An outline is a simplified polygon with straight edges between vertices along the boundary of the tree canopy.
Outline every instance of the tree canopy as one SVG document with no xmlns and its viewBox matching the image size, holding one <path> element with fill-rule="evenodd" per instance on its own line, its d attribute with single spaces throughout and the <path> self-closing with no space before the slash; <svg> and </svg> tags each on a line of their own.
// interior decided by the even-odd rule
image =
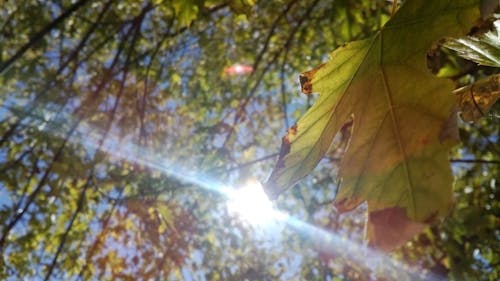
<svg viewBox="0 0 500 281">
<path fill-rule="evenodd" d="M 8 1 L 0 2 L 0 279 L 7 280 L 399 280 L 497 280 L 500 276 L 500 246 L 498 184 L 500 177 L 500 105 L 494 101 L 499 98 L 499 10 L 496 1 L 407 1 L 242 0 Z M 404 165 L 424 171 L 410 183 L 427 190 L 419 202 L 427 207 L 405 213 L 405 219 L 431 224 L 404 238 L 401 246 L 388 254 L 363 247 L 366 213 L 383 209 L 368 187 L 384 183 L 389 203 L 394 203 L 399 182 L 360 174 L 355 170 L 365 163 L 372 171 L 401 163 L 400 157 L 385 148 L 366 145 L 357 128 L 369 131 L 385 112 L 368 94 L 384 86 L 397 97 L 411 97 L 413 106 L 426 104 L 425 114 L 440 117 L 424 119 L 410 106 L 402 113 L 389 103 L 390 112 L 408 117 L 401 130 L 406 150 L 439 158 L 439 165 L 411 158 Z M 231 208 L 232 194 L 251 181 L 266 182 L 271 174 L 270 183 L 280 182 L 275 208 L 289 218 L 257 224 Z M 336 106 L 336 92 L 357 94 L 345 99 L 356 106 L 344 106 L 328 129 L 301 131 L 311 118 Z M 245 212 L 271 217 L 273 212 L 248 193 L 235 206 L 247 205 Z M 452 109 L 456 103 L 463 118 L 456 125 L 461 143 L 443 141 L 441 133 L 457 115 Z M 324 131 L 313 161 L 293 158 L 297 146 L 310 146 Z M 340 204 L 360 195 L 344 209 L 364 204 L 345 215 Z M 343 189 L 364 176 L 362 189 Z M 280 164 L 287 169 L 290 162 L 300 168 L 279 175 Z M 300 94 L 305 93 L 320 91 L 320 97 Z M 307 71 L 327 62 L 318 72 Z M 338 85 L 348 80 L 354 82 L 343 88 Z M 356 146 L 367 153 L 351 153 Z M 388 75 L 369 75 L 376 70 Z M 381 226 L 388 230 L 392 221 Z M 416 6 L 420 14 L 411 14 Z"/>
</svg>

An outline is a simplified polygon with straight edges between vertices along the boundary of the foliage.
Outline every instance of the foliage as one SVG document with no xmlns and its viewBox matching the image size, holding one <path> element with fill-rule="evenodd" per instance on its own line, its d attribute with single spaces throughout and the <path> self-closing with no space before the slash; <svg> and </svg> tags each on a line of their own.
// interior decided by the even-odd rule
<svg viewBox="0 0 500 281">
<path fill-rule="evenodd" d="M 336 133 L 346 126 L 352 127 L 348 146 L 340 162 L 339 173 L 342 182 L 334 203 L 338 210 L 342 212 L 354 209 L 364 201 L 368 202 L 367 238 L 373 246 L 389 249 L 410 238 L 423 227 L 423 223 L 439 220 L 448 213 L 451 203 L 452 176 L 448 161 L 448 154 L 457 137 L 454 107 L 454 98 L 450 93 L 453 88 L 452 83 L 435 77 L 428 70 L 425 57 L 432 44 L 446 35 L 455 36 L 465 32 L 479 15 L 478 1 L 435 2 L 431 4 L 424 1 L 407 1 L 403 7 L 389 20 L 378 34 L 367 40 L 352 42 L 339 48 L 331 54 L 329 62 L 301 75 L 302 91 L 306 94 L 319 91 L 320 97 L 304 116 L 291 128 L 283 139 L 280 157 L 268 183 L 268 192 L 274 196 L 310 172 L 327 152 Z"/>
<path fill-rule="evenodd" d="M 500 97 L 500 79 L 498 75 L 494 75 L 489 77 L 480 79 L 471 85 L 466 86 L 456 90 L 454 92 L 458 97 L 458 103 L 461 110 L 461 116 L 464 121 L 476 121 L 487 113 Z M 457 54 L 466 59 L 471 60 L 481 65 L 485 65 L 495 67 L 500 67 L 500 62 L 498 59 L 500 56 L 500 20 L 497 20 L 493 23 L 494 29 L 476 37 L 469 36 L 466 38 L 454 39 L 452 38 L 445 41 L 444 46 L 457 52 Z"/>
<path fill-rule="evenodd" d="M 495 21 L 494 24 L 495 27 L 493 31 L 489 31 L 476 37 L 470 36 L 466 38 L 450 39 L 445 42 L 444 46 L 457 52 L 460 56 L 486 66 L 500 67 L 500 62 L 497 57 L 500 57 L 500 21 Z"/>
<path fill-rule="evenodd" d="M 390 17 L 393 5 L 386 1 L 251 1 L 237 0 L 155 1 L 116 0 L 0 1 L 0 279 L 9 280 L 319 280 L 366 280 L 375 274 L 361 264 L 346 261 L 340 253 L 318 251 L 311 238 L 287 227 L 269 232 L 248 224 L 227 210 L 225 196 L 202 188 L 205 178 L 194 179 L 197 174 L 207 174 L 231 187 L 252 176 L 263 180 L 268 176 L 282 129 L 303 114 L 314 98 L 298 99 L 296 74 L 320 63 L 331 49 L 353 40 L 365 39 L 375 34 Z M 462 148 L 454 152 L 454 174 L 459 177 L 455 189 L 457 206 L 449 220 L 428 232 L 429 243 L 400 250 L 394 257 L 434 272 L 437 264 L 454 278 L 487 279 L 498 275 L 498 234 L 493 223 L 498 221 L 497 185 L 498 165 L 497 119 L 498 105 L 493 105 L 490 115 L 475 124 L 461 124 Z M 279 208 L 300 219 L 331 230 L 336 235 L 361 244 L 364 210 L 341 216 L 330 206 L 336 192 L 337 155 L 333 151 L 317 170 L 277 201 Z M 478 66 L 468 69 L 465 61 L 447 54 L 441 58 L 464 76 L 477 78 L 494 74 L 494 69 Z M 236 64 L 250 66 L 253 72 L 243 75 L 226 75 L 223 70 Z M 471 82 L 460 76 L 462 85 Z"/>
</svg>

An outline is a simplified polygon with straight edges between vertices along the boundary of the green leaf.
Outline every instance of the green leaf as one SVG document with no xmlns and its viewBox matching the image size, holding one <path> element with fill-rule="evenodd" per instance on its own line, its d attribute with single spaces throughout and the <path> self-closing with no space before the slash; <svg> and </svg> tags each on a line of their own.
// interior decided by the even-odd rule
<svg viewBox="0 0 500 281">
<path fill-rule="evenodd" d="M 279 159 L 266 186 L 267 193 L 274 198 L 307 174 L 315 167 L 327 151 L 334 137 L 348 121 L 353 120 L 352 135 L 345 153 L 340 163 L 339 176 L 342 180 L 334 205 L 342 212 L 352 210 L 364 201 L 368 201 L 368 238 L 373 245 L 389 249 L 408 238 L 403 237 L 396 241 L 382 241 L 385 237 L 384 233 L 396 232 L 401 225 L 390 225 L 391 218 L 396 217 L 398 222 L 408 221 L 410 231 L 405 234 L 411 237 L 420 227 L 421 223 L 434 221 L 448 213 L 452 202 L 452 176 L 448 160 L 449 149 L 456 143 L 457 136 L 456 117 L 454 112 L 455 100 L 451 92 L 454 86 L 450 81 L 437 78 L 428 71 L 426 63 L 426 54 L 433 44 L 445 36 L 456 36 L 466 33 L 471 25 L 479 17 L 478 0 L 451 1 L 438 1 L 408 0 L 378 34 L 369 39 L 350 43 L 335 50 L 327 63 L 301 75 L 302 90 L 306 95 L 316 91 L 320 94 L 319 98 L 300 120 L 289 130 L 283 140 Z M 373 221 L 374 213 L 383 214 Z"/>
<path fill-rule="evenodd" d="M 193 0 L 184 0 L 182 1 L 174 1 L 172 4 L 179 20 L 180 26 L 187 26 L 193 21 L 197 18 L 199 11 L 199 1 Z"/>
<path fill-rule="evenodd" d="M 496 67 L 500 67 L 500 20 L 494 21 L 494 29 L 477 37 L 468 36 L 463 38 L 453 39 L 447 39 L 443 45 L 448 48 L 455 51 L 460 56 L 464 58 L 475 62 L 481 65 Z"/>
<path fill-rule="evenodd" d="M 157 204 L 156 206 L 157 210 L 161 216 L 161 222 L 167 224 L 165 225 L 167 228 L 171 228 L 174 229 L 175 227 L 175 217 L 172 211 L 166 204 Z"/>
</svg>

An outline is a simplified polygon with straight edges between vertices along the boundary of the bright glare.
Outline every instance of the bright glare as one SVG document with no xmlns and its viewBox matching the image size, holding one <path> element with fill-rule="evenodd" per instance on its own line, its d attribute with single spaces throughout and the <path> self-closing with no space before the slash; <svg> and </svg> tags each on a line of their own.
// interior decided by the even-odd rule
<svg viewBox="0 0 500 281">
<path fill-rule="evenodd" d="M 272 204 L 264 192 L 262 185 L 256 181 L 249 182 L 240 189 L 234 189 L 208 177 L 198 174 L 194 171 L 180 167 L 155 153 L 133 143 L 126 142 L 119 145 L 121 149 L 116 149 L 117 145 L 121 141 L 111 133 L 104 143 L 100 143 L 96 134 L 90 133 L 96 130 L 83 123 L 77 130 L 81 133 L 74 136 L 70 141 L 81 144 L 90 150 L 95 149 L 109 154 L 115 159 L 120 159 L 146 166 L 152 170 L 159 171 L 184 182 L 227 196 L 227 206 L 229 211 L 237 215 L 243 220 L 252 225 L 261 226 L 277 222 L 283 225 L 285 224 L 301 234 L 311 238 L 311 242 L 324 252 L 337 255 L 345 260 L 353 261 L 361 266 L 379 272 L 387 271 L 390 275 L 397 274 L 400 278 L 395 280 L 409 280 L 408 276 L 412 280 L 422 280 L 419 270 L 410 269 L 386 255 L 344 238 L 337 234 L 288 215 L 273 208 Z M 56 136 L 64 136 L 63 126 L 47 126 L 39 129 L 42 129 Z M 432 276 L 426 280 L 438 281 L 446 280 L 438 276 Z"/>
<path fill-rule="evenodd" d="M 274 209 L 272 203 L 268 198 L 264 191 L 262 186 L 259 182 L 254 180 L 248 183 L 239 189 L 231 193 L 227 206 L 229 211 L 230 212 L 235 214 L 252 225 L 263 225 L 268 224 L 277 219 L 277 213 Z"/>
</svg>

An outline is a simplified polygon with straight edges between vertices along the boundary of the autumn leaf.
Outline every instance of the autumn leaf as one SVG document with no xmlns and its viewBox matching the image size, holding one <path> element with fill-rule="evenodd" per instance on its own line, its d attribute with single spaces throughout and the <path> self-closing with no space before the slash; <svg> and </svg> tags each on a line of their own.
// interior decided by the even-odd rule
<svg viewBox="0 0 500 281">
<path fill-rule="evenodd" d="M 452 203 L 452 175 L 448 160 L 449 149 L 457 142 L 455 106 L 452 82 L 432 76 L 426 65 L 426 54 L 433 44 L 445 36 L 458 36 L 464 34 L 479 16 L 478 0 L 446 1 L 408 0 L 376 35 L 366 40 L 352 42 L 339 48 L 332 53 L 328 62 L 302 74 L 300 80 L 304 94 L 319 93 L 317 101 L 287 133 L 283 139 L 279 159 L 266 185 L 266 191 L 272 199 L 309 173 L 318 163 L 328 150 L 334 137 L 346 123 L 352 122 L 351 137 L 347 148 L 340 162 L 339 175 L 342 181 L 334 204 L 340 212 L 350 211 L 367 200 L 369 215 L 367 225 L 367 238 L 373 246 L 390 249 L 402 241 L 386 241 L 397 231 L 404 225 L 405 236 L 410 236 L 422 228 L 422 224 L 434 221 L 447 214 Z"/>
<path fill-rule="evenodd" d="M 468 36 L 463 38 L 448 38 L 443 44 L 445 47 L 455 51 L 460 56 L 466 59 L 471 60 L 481 65 L 496 67 L 500 67 L 500 20 L 493 22 L 494 30 L 487 32 L 476 37 L 472 36 Z"/>
<path fill-rule="evenodd" d="M 482 79 L 470 85 L 452 91 L 458 96 L 458 103 L 460 111 L 460 115 L 463 120 L 467 122 L 472 122 L 476 121 L 487 113 L 500 97 L 500 75 L 493 75 Z"/>
<path fill-rule="evenodd" d="M 496 20 L 493 24 L 493 30 L 477 36 L 469 36 L 461 38 L 448 38 L 443 45 L 448 48 L 455 51 L 458 55 L 468 60 L 470 60 L 482 65 L 493 67 L 500 67 L 500 20 Z M 470 85 L 458 89 L 453 92 L 457 95 L 460 114 L 463 120 L 469 122 L 477 121 L 480 117 L 484 116 L 500 97 L 500 75 L 492 75 L 492 76 L 484 78 Z"/>
</svg>

